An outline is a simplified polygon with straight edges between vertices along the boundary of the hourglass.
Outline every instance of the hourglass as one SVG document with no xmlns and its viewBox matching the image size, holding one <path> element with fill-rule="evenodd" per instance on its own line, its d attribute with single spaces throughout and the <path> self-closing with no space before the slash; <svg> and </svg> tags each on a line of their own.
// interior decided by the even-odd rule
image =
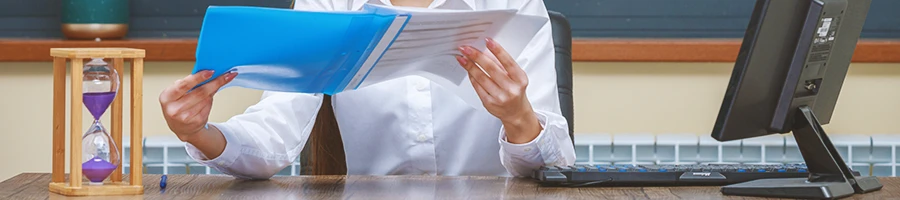
<svg viewBox="0 0 900 200">
<path fill-rule="evenodd" d="M 118 73 L 100 58 L 95 58 L 83 66 L 83 103 L 93 117 L 94 121 L 82 138 L 82 172 L 92 185 L 102 185 L 104 180 L 119 166 L 119 151 L 118 144 L 114 141 L 100 122 L 100 118 L 105 112 L 116 96 L 119 87 Z"/>
<path fill-rule="evenodd" d="M 53 74 L 53 131 L 52 178 L 48 188 L 52 192 L 69 196 L 120 195 L 134 195 L 143 194 L 142 173 L 142 82 L 144 50 L 127 48 L 52 48 L 50 52 L 54 59 Z M 123 100 L 121 77 L 126 59 L 131 61 L 130 116 L 130 166 L 129 174 L 130 182 L 123 181 L 121 153 L 122 149 Z M 68 99 L 70 140 L 68 152 L 70 162 L 67 179 L 65 167 L 66 147 L 66 88 L 71 91 Z M 91 125 L 86 130 L 82 129 L 82 111 L 85 107 L 93 118 Z M 111 128 L 107 129 L 101 122 L 101 117 L 110 109 Z M 71 84 L 67 86 L 66 82 L 67 68 L 71 73 Z"/>
</svg>

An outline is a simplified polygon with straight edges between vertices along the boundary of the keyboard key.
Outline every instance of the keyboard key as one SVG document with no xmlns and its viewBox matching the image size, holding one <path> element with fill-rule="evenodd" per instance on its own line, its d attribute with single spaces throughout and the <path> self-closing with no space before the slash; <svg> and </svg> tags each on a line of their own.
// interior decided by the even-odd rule
<svg viewBox="0 0 900 200">
<path fill-rule="evenodd" d="M 599 165 L 601 166 L 597 166 L 598 171 L 601 172 L 603 172 L 612 171 L 616 169 L 608 165 Z"/>
</svg>

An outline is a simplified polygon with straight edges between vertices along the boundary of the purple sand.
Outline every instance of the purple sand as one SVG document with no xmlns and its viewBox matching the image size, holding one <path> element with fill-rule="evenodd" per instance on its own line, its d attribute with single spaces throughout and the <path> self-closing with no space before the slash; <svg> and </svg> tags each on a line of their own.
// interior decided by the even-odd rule
<svg viewBox="0 0 900 200">
<path fill-rule="evenodd" d="M 84 104 L 96 120 L 100 118 L 109 106 L 116 96 L 116 92 L 101 92 L 99 93 L 83 93 L 83 102 Z"/>
<path fill-rule="evenodd" d="M 83 175 L 91 181 L 97 183 L 101 182 L 108 177 L 117 166 L 102 159 L 98 157 L 95 157 L 87 161 L 82 164 L 82 171 Z"/>
</svg>

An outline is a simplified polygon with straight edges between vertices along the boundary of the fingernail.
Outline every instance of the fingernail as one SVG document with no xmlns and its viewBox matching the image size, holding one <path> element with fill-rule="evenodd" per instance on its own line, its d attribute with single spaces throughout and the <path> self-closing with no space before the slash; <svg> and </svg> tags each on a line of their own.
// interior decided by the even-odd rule
<svg viewBox="0 0 900 200">
<path fill-rule="evenodd" d="M 207 70 L 209 71 L 204 71 L 204 78 L 208 78 L 207 79 L 211 77 L 214 73 L 214 71 L 212 70 Z"/>
<path fill-rule="evenodd" d="M 472 55 L 473 53 L 473 51 L 471 47 L 467 47 L 467 46 L 465 47 L 460 47 L 460 48 L 463 53 L 463 54 L 468 55 Z"/>
<path fill-rule="evenodd" d="M 494 47 L 494 43 L 492 39 L 488 37 L 489 38 L 485 38 L 485 42 L 487 47 L 489 48 L 493 48 Z"/>
<path fill-rule="evenodd" d="M 461 56 L 455 56 L 457 60 L 460 64 L 460 65 L 464 66 L 467 65 L 467 61 Z"/>
<path fill-rule="evenodd" d="M 228 73 L 227 73 L 225 78 L 226 80 L 227 81 L 231 81 L 235 76 L 236 78 L 237 73 L 230 72 Z"/>
</svg>

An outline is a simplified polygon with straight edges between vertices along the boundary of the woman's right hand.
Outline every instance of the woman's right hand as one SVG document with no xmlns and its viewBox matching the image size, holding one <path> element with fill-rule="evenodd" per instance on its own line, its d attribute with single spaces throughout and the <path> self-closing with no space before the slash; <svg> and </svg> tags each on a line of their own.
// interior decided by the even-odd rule
<svg viewBox="0 0 900 200">
<path fill-rule="evenodd" d="M 213 97 L 220 88 L 232 80 L 238 74 L 234 73 L 227 73 L 193 90 L 190 89 L 213 76 L 213 71 L 203 71 L 188 76 L 175 82 L 161 93 L 159 99 L 164 117 L 170 130 L 174 132 L 180 140 L 187 142 L 204 129 L 208 121 L 209 115 L 213 101 Z"/>
</svg>

